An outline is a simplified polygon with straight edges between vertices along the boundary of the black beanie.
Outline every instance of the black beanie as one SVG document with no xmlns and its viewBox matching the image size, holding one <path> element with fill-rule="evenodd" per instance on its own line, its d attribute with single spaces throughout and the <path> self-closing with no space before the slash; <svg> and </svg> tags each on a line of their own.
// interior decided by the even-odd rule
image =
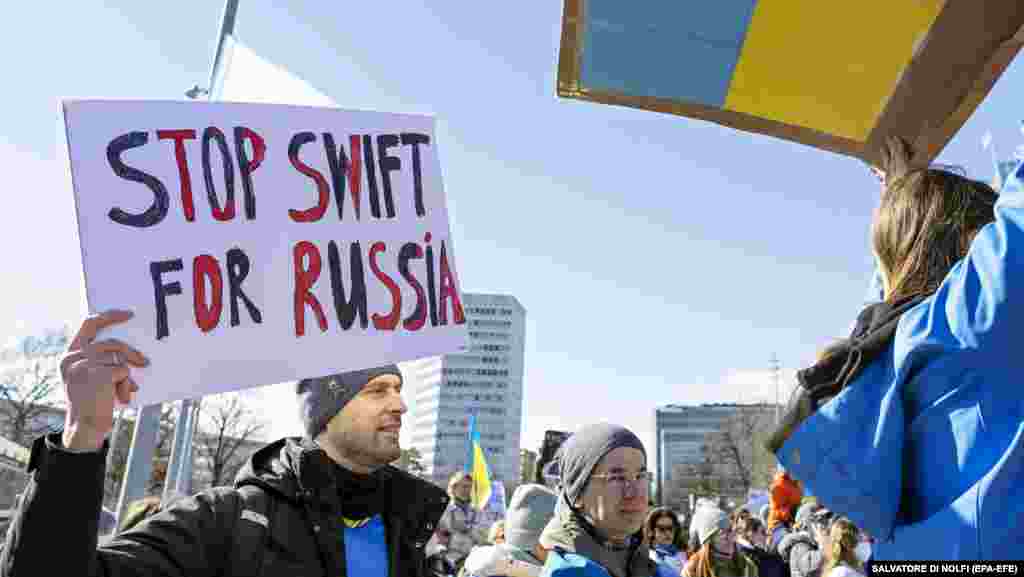
<svg viewBox="0 0 1024 577">
<path fill-rule="evenodd" d="M 391 364 L 380 367 L 360 370 L 320 377 L 303 379 L 296 383 L 296 393 L 298 397 L 300 418 L 306 435 L 311 439 L 315 439 L 326 427 L 329 421 L 353 398 L 357 395 L 370 380 L 381 375 L 396 375 L 401 381 L 402 377 L 397 365 Z"/>
</svg>

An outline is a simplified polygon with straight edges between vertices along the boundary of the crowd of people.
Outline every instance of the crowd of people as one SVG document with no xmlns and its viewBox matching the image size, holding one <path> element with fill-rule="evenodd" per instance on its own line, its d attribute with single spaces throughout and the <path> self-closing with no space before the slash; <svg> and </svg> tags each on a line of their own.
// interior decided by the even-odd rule
<svg viewBox="0 0 1024 577">
<path fill-rule="evenodd" d="M 638 530 L 622 541 L 623 551 L 635 550 L 623 557 L 601 554 L 604 561 L 644 568 L 642 548 L 646 548 L 648 561 L 645 574 L 662 577 L 863 577 L 871 552 L 871 537 L 847 518 L 835 514 L 812 498 L 803 498 L 800 484 L 781 471 L 772 482 L 770 504 L 755 512 L 743 506 L 727 512 L 711 501 L 700 502 L 696 510 L 688 516 L 666 507 L 651 507 Z M 545 527 L 552 525 L 549 535 L 558 535 L 560 524 L 568 524 L 580 533 L 561 543 L 570 547 L 553 547 L 566 566 L 559 569 L 563 573 L 573 567 L 588 567 L 580 550 L 593 552 L 592 540 L 615 551 L 615 544 L 607 540 L 604 524 L 626 526 L 634 519 L 617 519 L 602 510 L 601 523 L 595 523 L 597 512 L 576 511 L 580 517 L 573 520 L 573 508 L 564 504 L 563 515 L 556 519 L 556 508 L 561 502 L 559 493 L 541 485 L 521 485 L 513 495 L 506 518 L 493 523 L 484 538 L 484 526 L 466 522 L 463 503 L 469 500 L 460 484 L 468 479 L 464 473 L 454 474 L 448 489 L 452 500 L 427 550 L 429 567 L 436 576 L 481 577 L 540 577 L 550 552 L 541 542 Z M 583 429 L 587 433 L 630 435 L 625 429 L 604 425 Z M 648 493 L 637 484 L 634 492 L 646 498 Z M 469 547 L 453 548 L 450 543 L 476 543 Z M 600 566 L 612 575 L 618 574 L 617 567 Z M 613 446 L 607 442 L 596 444 L 602 447 Z"/>
<path fill-rule="evenodd" d="M 403 416 L 402 373 L 393 365 L 306 379 L 294 384 L 304 435 L 275 441 L 254 453 L 231 487 L 219 487 L 160 506 L 141 506 L 110 539 L 98 540 L 106 461 L 115 405 L 129 402 L 138 388 L 131 371 L 150 363 L 142 352 L 117 339 L 98 339 L 103 330 L 131 318 L 130 311 L 110 311 L 85 319 L 59 366 L 67 409 L 64 429 L 35 440 L 28 468 L 31 474 L 0 553 L 0 576 L 79 574 L 94 577 L 144 576 L 191 577 L 342 575 L 352 577 L 760 577 L 845 577 L 863 574 L 868 559 L 1013 559 L 1024 552 L 1024 407 L 1017 381 L 1016 327 L 1023 321 L 1008 295 L 1024 282 L 1024 259 L 1015 251 L 1024 240 L 1024 206 L 1018 193 L 998 199 L 989 186 L 940 169 L 910 167 L 907 144 L 894 139 L 887 149 L 881 200 L 871 239 L 883 281 L 883 301 L 862 311 L 850 338 L 829 347 L 816 364 L 798 373 L 797 391 L 767 446 L 783 468 L 771 484 L 769 509 L 755 512 L 699 506 L 685 520 L 669 509 L 651 509 L 649 459 L 640 438 L 624 427 L 606 423 L 581 426 L 559 447 L 554 488 L 523 484 L 514 493 L 500 527 L 485 527 L 469 502 L 470 477 L 453 475 L 447 491 L 390 465 L 401 455 L 398 438 Z M 800 478 L 816 497 L 806 500 Z"/>
</svg>

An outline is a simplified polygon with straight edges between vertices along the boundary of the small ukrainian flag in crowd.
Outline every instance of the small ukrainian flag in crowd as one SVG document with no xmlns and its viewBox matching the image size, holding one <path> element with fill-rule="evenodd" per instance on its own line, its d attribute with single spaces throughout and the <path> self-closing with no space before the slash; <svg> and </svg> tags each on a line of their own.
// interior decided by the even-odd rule
<svg viewBox="0 0 1024 577">
<path fill-rule="evenodd" d="M 490 500 L 492 493 L 492 485 L 490 471 L 486 461 L 485 454 L 480 439 L 480 435 L 476 428 L 476 416 L 471 414 L 469 422 L 468 442 L 469 452 L 466 468 L 472 477 L 471 506 L 479 510 L 483 510 Z"/>
</svg>

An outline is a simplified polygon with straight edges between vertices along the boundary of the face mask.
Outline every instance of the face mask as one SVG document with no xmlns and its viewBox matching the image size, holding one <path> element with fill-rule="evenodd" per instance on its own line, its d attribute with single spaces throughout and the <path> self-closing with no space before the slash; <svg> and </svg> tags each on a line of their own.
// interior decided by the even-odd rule
<svg viewBox="0 0 1024 577">
<path fill-rule="evenodd" d="M 870 543 L 861 541 L 856 547 L 855 550 L 855 554 L 858 560 L 862 563 L 866 563 L 871 555 L 872 551 L 872 547 Z"/>
</svg>

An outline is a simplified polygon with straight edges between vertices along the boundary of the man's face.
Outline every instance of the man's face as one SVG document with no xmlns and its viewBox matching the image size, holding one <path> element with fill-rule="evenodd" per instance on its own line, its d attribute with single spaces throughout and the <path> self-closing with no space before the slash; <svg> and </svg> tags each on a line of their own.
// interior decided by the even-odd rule
<svg viewBox="0 0 1024 577">
<path fill-rule="evenodd" d="M 399 434 L 402 415 L 408 410 L 401 397 L 401 379 L 395 375 L 382 375 L 372 378 L 355 397 L 345 405 L 343 409 L 329 421 L 326 429 L 319 438 L 320 442 L 329 444 L 337 454 L 359 468 L 374 469 L 398 459 L 400 455 Z"/>
<path fill-rule="evenodd" d="M 470 499 L 472 487 L 472 481 L 468 478 L 464 478 L 454 484 L 453 489 L 453 493 L 456 498 L 465 501 Z"/>
<path fill-rule="evenodd" d="M 647 474 L 644 453 L 636 448 L 619 448 L 611 451 L 599 462 L 593 473 L 581 498 L 581 508 L 597 529 L 607 537 L 613 539 L 622 539 L 638 531 L 642 527 L 648 511 L 649 478 L 637 478 Z"/>
</svg>

